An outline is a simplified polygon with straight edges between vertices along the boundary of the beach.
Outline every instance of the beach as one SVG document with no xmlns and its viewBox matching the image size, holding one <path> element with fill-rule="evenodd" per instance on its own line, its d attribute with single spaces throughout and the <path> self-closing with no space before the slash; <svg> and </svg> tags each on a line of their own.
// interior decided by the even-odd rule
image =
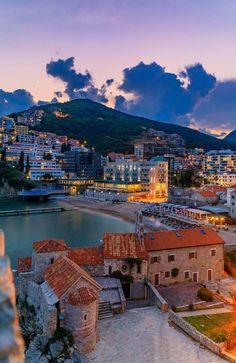
<svg viewBox="0 0 236 363">
<path fill-rule="evenodd" d="M 143 208 L 145 206 L 141 203 L 124 202 L 118 203 L 113 203 L 109 201 L 103 201 L 92 199 L 82 196 L 70 196 L 61 200 L 61 205 L 67 208 L 77 208 L 81 210 L 85 210 L 90 211 L 106 214 L 115 217 L 120 218 L 126 221 L 131 223 L 135 223 L 136 219 L 136 212 Z M 158 220 L 145 217 L 143 219 L 144 226 L 146 231 L 161 229 L 166 229 L 166 226 L 162 225 Z"/>
</svg>

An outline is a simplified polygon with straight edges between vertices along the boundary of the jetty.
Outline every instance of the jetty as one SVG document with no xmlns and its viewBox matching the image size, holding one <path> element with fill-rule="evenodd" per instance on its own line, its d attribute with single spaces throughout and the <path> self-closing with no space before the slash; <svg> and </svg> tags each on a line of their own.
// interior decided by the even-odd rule
<svg viewBox="0 0 236 363">
<path fill-rule="evenodd" d="M 62 212 L 66 211 L 66 209 L 61 207 L 51 207 L 47 208 L 43 208 L 27 209 L 20 209 L 12 210 L 0 211 L 0 217 L 13 216 L 25 215 L 38 214 L 54 213 L 58 212 Z"/>
</svg>

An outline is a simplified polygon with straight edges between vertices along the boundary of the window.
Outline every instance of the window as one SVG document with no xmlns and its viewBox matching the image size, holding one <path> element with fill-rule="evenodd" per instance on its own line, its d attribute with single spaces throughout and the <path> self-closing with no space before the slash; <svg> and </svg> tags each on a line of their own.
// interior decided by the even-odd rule
<svg viewBox="0 0 236 363">
<path fill-rule="evenodd" d="M 184 278 L 186 279 L 190 279 L 190 271 L 185 271 L 184 274 Z"/>
<path fill-rule="evenodd" d="M 54 260 L 54 258 L 51 258 L 50 260 L 50 264 L 53 264 Z"/>
<path fill-rule="evenodd" d="M 211 249 L 211 256 L 216 256 L 216 249 Z"/>
<path fill-rule="evenodd" d="M 170 271 L 166 271 L 165 274 L 165 278 L 167 278 L 165 279 L 170 278 Z"/>
<path fill-rule="evenodd" d="M 111 275 L 112 271 L 112 266 L 110 264 L 109 269 L 109 275 Z"/>
<path fill-rule="evenodd" d="M 84 318 L 85 322 L 87 319 L 87 315 L 85 313 Z"/>
<path fill-rule="evenodd" d="M 176 261 L 175 260 L 175 255 L 171 254 L 173 255 L 168 255 L 168 262 Z"/>
<path fill-rule="evenodd" d="M 159 285 L 160 283 L 160 277 L 159 273 L 157 274 L 155 274 L 154 277 L 154 285 Z"/>
<path fill-rule="evenodd" d="M 156 263 L 160 263 L 161 261 L 161 256 L 154 256 L 152 257 L 151 258 L 151 264 Z"/>
<path fill-rule="evenodd" d="M 141 264 L 137 264 L 137 273 L 141 273 Z"/>
<path fill-rule="evenodd" d="M 122 268 L 123 272 L 127 272 L 128 268 L 128 266 L 127 265 L 123 265 Z"/>
<path fill-rule="evenodd" d="M 195 251 L 191 252 L 189 254 L 189 259 L 196 259 L 197 257 L 197 252 Z"/>
</svg>

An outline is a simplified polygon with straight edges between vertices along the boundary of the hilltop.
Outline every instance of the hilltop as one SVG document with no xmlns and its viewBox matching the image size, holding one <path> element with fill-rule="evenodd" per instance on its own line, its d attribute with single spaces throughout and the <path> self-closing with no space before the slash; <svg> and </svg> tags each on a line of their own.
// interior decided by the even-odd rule
<svg viewBox="0 0 236 363">
<path fill-rule="evenodd" d="M 150 128 L 165 132 L 171 134 L 175 133 L 180 135 L 185 139 L 187 148 L 201 147 L 207 150 L 214 149 L 230 148 L 236 150 L 236 144 L 225 140 L 220 140 L 216 138 L 186 127 L 155 121 L 140 117 L 130 115 L 113 109 L 87 99 L 78 99 L 63 103 L 49 104 L 44 106 L 36 107 L 44 110 L 44 114 L 41 123 L 33 128 L 44 131 L 53 132 L 59 135 L 66 135 L 72 138 L 76 138 L 82 141 L 85 140 L 98 151 L 104 152 L 115 151 L 132 151 L 132 141 L 140 136 L 146 130 Z M 10 115 L 15 117 L 22 112 Z"/>
<path fill-rule="evenodd" d="M 230 142 L 236 142 L 236 130 L 235 130 L 231 132 L 224 138 L 225 141 Z"/>
</svg>

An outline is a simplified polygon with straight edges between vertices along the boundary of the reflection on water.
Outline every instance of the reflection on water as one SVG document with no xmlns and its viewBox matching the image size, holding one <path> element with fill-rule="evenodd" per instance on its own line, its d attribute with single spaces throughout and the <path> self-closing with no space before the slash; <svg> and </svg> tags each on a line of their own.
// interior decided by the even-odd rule
<svg viewBox="0 0 236 363">
<path fill-rule="evenodd" d="M 78 210 L 55 213 L 20 216 L 0 217 L 0 229 L 4 230 L 6 238 L 6 254 L 10 256 L 13 268 L 16 267 L 18 257 L 29 256 L 31 253 L 32 242 L 43 239 L 52 238 L 58 238 L 63 239 L 71 246 L 87 246 L 96 245 L 100 243 L 104 232 L 132 232 L 134 229 L 133 225 L 122 220 L 112 217 L 97 213 L 92 213 Z M 7 203 L 0 202 L 0 210 L 31 208 L 48 207 L 54 205 L 60 205 L 60 201 L 53 200 L 43 204 L 35 203 L 11 202 Z"/>
</svg>

